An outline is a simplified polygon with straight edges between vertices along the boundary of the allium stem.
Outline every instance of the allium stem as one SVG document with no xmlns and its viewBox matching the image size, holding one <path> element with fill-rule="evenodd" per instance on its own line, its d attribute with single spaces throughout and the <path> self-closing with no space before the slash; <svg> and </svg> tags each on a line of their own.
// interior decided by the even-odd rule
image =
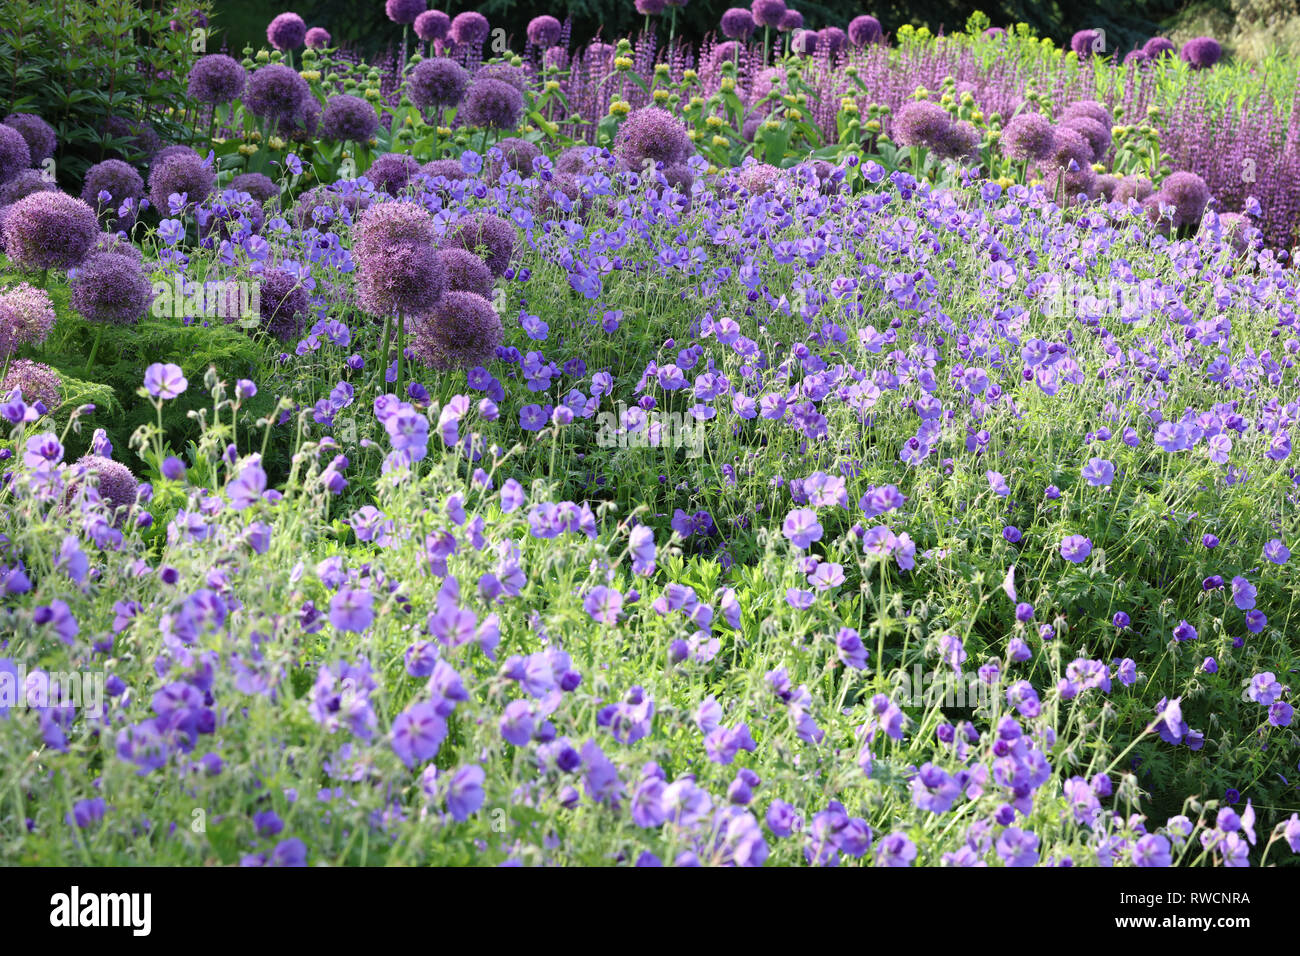
<svg viewBox="0 0 1300 956">
<path fill-rule="evenodd" d="M 397 318 L 397 371 L 395 383 L 395 392 L 400 399 L 402 394 L 405 336 L 405 325 L 403 317 L 399 311 Z"/>
<path fill-rule="evenodd" d="M 92 348 L 83 374 L 88 375 L 93 367 L 96 356 L 101 343 L 104 331 L 104 324 L 99 324 Z"/>
<path fill-rule="evenodd" d="M 390 314 L 385 316 L 385 322 L 382 337 L 382 342 L 380 356 L 380 366 L 379 371 L 380 379 L 379 384 L 382 391 L 386 388 L 386 373 L 388 365 L 389 347 L 391 332 L 392 315 Z"/>
</svg>

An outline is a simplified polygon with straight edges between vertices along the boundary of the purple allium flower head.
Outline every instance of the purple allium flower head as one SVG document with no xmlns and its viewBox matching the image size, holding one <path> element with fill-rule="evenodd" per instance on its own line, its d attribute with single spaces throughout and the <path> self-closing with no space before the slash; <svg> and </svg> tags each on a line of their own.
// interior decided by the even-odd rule
<svg viewBox="0 0 1300 956">
<path fill-rule="evenodd" d="M 27 143 L 30 155 L 30 165 L 39 166 L 47 159 L 53 156 L 57 145 L 57 136 L 54 128 L 41 117 L 31 113 L 14 113 L 4 117 L 3 124 L 18 132 Z"/>
<path fill-rule="evenodd" d="M 1090 166 L 1092 159 L 1092 148 L 1083 134 L 1072 128 L 1059 125 L 1053 129 L 1053 148 L 1050 154 L 1042 161 L 1044 169 L 1053 172 L 1069 170 L 1072 161 L 1080 168 Z"/>
<path fill-rule="evenodd" d="M 18 130 L 7 124 L 0 124 L 0 184 L 15 178 L 21 171 L 32 167 L 31 151 L 27 141 Z"/>
<path fill-rule="evenodd" d="M 1185 171 L 1171 173 L 1161 184 L 1158 196 L 1164 203 L 1174 207 L 1174 227 L 1193 225 L 1199 222 L 1211 197 L 1210 191 L 1204 180 L 1197 174 Z"/>
<path fill-rule="evenodd" d="M 537 47 L 546 48 L 554 46 L 559 42 L 562 32 L 562 26 L 559 20 L 552 16 L 546 15 L 534 17 L 527 25 L 526 34 L 528 41 Z"/>
<path fill-rule="evenodd" d="M 224 54 L 211 54 L 199 58 L 191 69 L 188 78 L 188 92 L 190 97 L 203 103 L 212 104 L 228 103 L 237 98 L 244 92 L 248 79 L 246 69 L 233 58 Z"/>
<path fill-rule="evenodd" d="M 135 220 L 135 209 L 145 193 L 144 181 L 134 167 L 122 160 L 110 159 L 94 165 L 86 173 L 81 198 L 93 209 L 98 210 L 100 220 L 109 231 L 129 230 Z M 119 216 L 119 210 L 127 200 L 132 200 L 132 208 L 126 217 Z M 100 199 L 101 193 L 108 193 L 108 199 Z"/>
<path fill-rule="evenodd" d="M 52 302 L 45 291 L 23 282 L 0 291 L 0 363 L 21 346 L 39 344 L 45 340 L 55 321 L 56 316 Z M 4 390 L 0 395 L 0 401 L 7 397 L 8 390 Z M 27 400 L 32 400 L 34 396 L 26 395 Z"/>
<path fill-rule="evenodd" d="M 261 173 L 243 173 L 233 178 L 230 183 L 230 190 L 248 193 L 258 204 L 263 204 L 280 196 L 280 187 L 266 175 Z"/>
<path fill-rule="evenodd" d="M 815 35 L 811 42 L 805 41 L 806 49 L 799 50 L 800 44 L 796 41 L 800 39 L 798 32 L 804 27 L 804 19 L 801 12 L 791 9 L 787 9 L 783 11 L 777 26 L 778 31 L 784 33 L 795 33 L 794 41 L 791 43 L 791 47 L 802 52 L 812 53 L 815 48 Z"/>
<path fill-rule="evenodd" d="M 38 401 L 44 405 L 47 411 L 54 411 L 62 402 L 62 381 L 57 371 L 44 364 L 24 359 L 19 359 L 9 363 L 7 372 L 0 384 L 0 399 L 5 399 L 16 389 L 20 390 L 26 403 L 34 403 Z"/>
<path fill-rule="evenodd" d="M 150 200 L 156 209 L 165 210 L 169 208 L 168 197 L 173 194 L 184 195 L 188 204 L 204 203 L 215 187 L 216 181 L 215 171 L 192 153 L 182 153 L 169 156 L 153 164 L 150 170 L 148 182 Z"/>
<path fill-rule="evenodd" d="M 94 211 L 85 202 L 61 192 L 37 192 L 25 197 L 4 210 L 3 227 L 6 254 L 18 266 L 25 269 L 70 268 L 82 261 L 98 237 L 99 227 Z"/>
<path fill-rule="evenodd" d="M 99 495 L 117 515 L 119 521 L 124 517 L 123 513 L 135 504 L 139 482 L 127 467 L 110 459 L 94 455 L 87 455 L 78 460 L 74 466 L 75 473 L 80 476 L 69 485 L 69 497 L 73 495 L 83 476 L 91 476 Z"/>
<path fill-rule="evenodd" d="M 298 14 L 290 12 L 278 14 L 268 25 L 266 31 L 267 41 L 273 48 L 282 52 L 289 52 L 304 45 L 306 33 L 306 24 Z"/>
<path fill-rule="evenodd" d="M 665 0 L 635 0 L 634 7 L 638 14 L 645 16 L 656 16 L 663 13 L 667 5 Z"/>
<path fill-rule="evenodd" d="M 385 0 L 385 11 L 388 18 L 393 22 L 400 25 L 408 25 L 413 24 L 420 14 L 426 11 L 426 0 Z"/>
<path fill-rule="evenodd" d="M 368 256 L 360 261 L 360 276 L 356 285 L 358 301 L 362 308 L 374 315 L 389 315 L 397 313 L 404 315 L 424 314 L 433 308 L 445 292 L 446 278 L 436 248 L 427 244 L 400 244 L 386 247 L 382 256 Z"/>
<path fill-rule="evenodd" d="M 422 110 L 455 106 L 460 103 L 469 84 L 470 77 L 466 70 L 453 60 L 445 57 L 435 57 L 419 62 L 407 77 L 407 94 L 418 109 Z"/>
<path fill-rule="evenodd" d="M 503 153 L 506 165 L 524 177 L 533 175 L 533 160 L 541 156 L 542 152 L 540 148 L 531 142 L 515 137 L 507 137 L 498 141 L 495 145 Z"/>
<path fill-rule="evenodd" d="M 304 40 L 306 47 L 313 50 L 318 50 L 326 48 L 330 46 L 332 38 L 330 33 L 322 27 L 313 27 L 308 29 L 305 35 Z"/>
<path fill-rule="evenodd" d="M 1180 52 L 1180 58 L 1189 64 L 1192 69 L 1196 70 L 1212 68 L 1220 59 L 1222 55 L 1221 45 L 1211 37 L 1197 37 L 1186 42 Z"/>
<path fill-rule="evenodd" d="M 471 46 L 484 43 L 488 37 L 490 30 L 489 22 L 482 14 L 472 11 L 466 11 L 456 15 L 452 20 L 448 32 L 451 39 L 459 46 Z"/>
<path fill-rule="evenodd" d="M 631 113 L 620 128 L 615 139 L 614 151 L 633 170 L 640 171 L 648 159 L 670 166 L 683 162 L 694 152 L 685 123 L 667 111 L 657 107 L 645 107 Z"/>
<path fill-rule="evenodd" d="M 318 134 L 320 139 L 336 142 L 349 141 L 366 144 L 378 129 L 379 119 L 374 107 L 366 99 L 346 94 L 336 94 L 329 99 L 322 114 Z"/>
<path fill-rule="evenodd" d="M 1129 175 L 1121 179 L 1114 195 L 1114 201 L 1127 204 L 1130 198 L 1140 203 L 1152 195 L 1154 188 L 1150 180 L 1138 175 Z"/>
<path fill-rule="evenodd" d="M 900 108 L 893 119 L 892 132 L 893 138 L 904 147 L 920 146 L 932 149 L 944 147 L 954 122 L 948 112 L 936 103 L 925 100 L 910 101 Z"/>
<path fill-rule="evenodd" d="M 1097 53 L 1104 54 L 1104 35 L 1101 31 L 1090 29 L 1084 29 L 1073 34 L 1070 43 L 1071 50 L 1081 58 L 1085 58 Z"/>
<path fill-rule="evenodd" d="M 1142 51 L 1149 58 L 1153 60 L 1166 55 L 1173 56 L 1177 51 L 1176 45 L 1167 38 L 1156 36 L 1147 40 L 1142 47 Z"/>
<path fill-rule="evenodd" d="M 1099 162 L 1109 149 L 1112 141 L 1110 128 L 1085 115 L 1077 114 L 1063 118 L 1061 123 L 1062 127 L 1071 129 L 1083 136 L 1091 150 L 1091 162 Z"/>
<path fill-rule="evenodd" d="M 406 153 L 386 153 L 378 158 L 367 170 L 364 175 L 377 189 L 395 197 L 404 189 L 419 170 L 418 160 Z"/>
<path fill-rule="evenodd" d="M 724 11 L 720 20 L 720 28 L 723 35 L 731 39 L 742 40 L 748 39 L 755 32 L 756 24 L 751 11 L 743 8 L 733 7 Z"/>
<path fill-rule="evenodd" d="M 288 270 L 278 267 L 265 270 L 262 274 L 259 295 L 261 326 L 266 332 L 282 342 L 292 340 L 300 334 L 303 318 L 308 308 L 308 295 L 299 278 Z"/>
<path fill-rule="evenodd" d="M 425 43 L 445 39 L 450 29 L 451 19 L 447 14 L 439 10 L 428 10 L 419 15 L 414 22 L 413 27 L 418 38 Z"/>
<path fill-rule="evenodd" d="M 502 80 L 490 78 L 474 78 L 466 91 L 464 100 L 457 115 L 468 126 L 498 129 L 514 129 L 518 124 L 524 109 L 523 97 L 519 89 Z"/>
<path fill-rule="evenodd" d="M 97 253 L 90 256 L 76 269 L 71 282 L 71 306 L 90 322 L 122 325 L 133 324 L 146 312 L 152 297 L 152 287 L 141 266 L 140 261 L 129 256 L 115 253 Z"/>
<path fill-rule="evenodd" d="M 311 93 L 306 80 L 291 68 L 282 64 L 267 64 L 252 73 L 243 97 L 244 106 L 250 113 L 261 118 L 277 121 L 292 120 L 302 115 Z"/>
<path fill-rule="evenodd" d="M 491 298 L 494 281 L 492 273 L 478 256 L 467 250 L 455 247 L 449 247 L 439 251 L 438 256 L 446 275 L 447 291 L 460 291 L 473 293 L 487 299 Z"/>
<path fill-rule="evenodd" d="M 510 222 L 496 215 L 485 213 L 479 213 L 460 220 L 453 224 L 440 244 L 441 249 L 456 248 L 465 249 L 479 255 L 494 276 L 503 275 L 513 254 L 516 240 L 516 230 Z"/>
<path fill-rule="evenodd" d="M 1135 65 L 1139 67 L 1143 67 L 1149 63 L 1150 59 L 1146 53 L 1141 49 L 1134 49 L 1125 55 L 1123 62 L 1124 65 Z"/>
<path fill-rule="evenodd" d="M 879 20 L 869 15 L 861 15 L 851 20 L 848 26 L 848 37 L 852 44 L 859 47 L 881 42 L 883 38 L 883 31 Z"/>
<path fill-rule="evenodd" d="M 431 179 L 442 177 L 450 181 L 461 181 L 469 178 L 459 160 L 449 159 L 431 161 L 420 168 L 420 174 Z"/>
<path fill-rule="evenodd" d="M 500 320 L 490 301 L 471 292 L 449 290 L 430 312 L 412 316 L 410 332 L 411 346 L 418 361 L 439 371 L 488 365 L 502 341 L 502 328 Z"/>
<path fill-rule="evenodd" d="M 37 192 L 56 192 L 58 188 L 55 182 L 46 178 L 42 170 L 34 169 L 27 169 L 20 172 L 12 179 L 0 185 L 0 223 L 2 223 L 5 209 L 20 199 Z M 3 250 L 3 237 L 0 235 L 0 250 Z"/>
<path fill-rule="evenodd" d="M 841 52 L 848 44 L 848 36 L 842 29 L 832 26 L 824 28 L 818 32 L 818 46 L 833 56 Z"/>
<path fill-rule="evenodd" d="M 1061 124 L 1068 125 L 1067 120 L 1080 116 L 1086 117 L 1101 125 L 1109 131 L 1114 121 L 1112 114 L 1103 105 L 1092 100 L 1078 100 L 1070 103 L 1061 115 Z"/>
<path fill-rule="evenodd" d="M 752 16 L 755 23 L 758 27 L 771 28 L 779 27 L 782 17 L 786 12 L 787 8 L 784 0 L 753 0 L 751 7 Z"/>
</svg>

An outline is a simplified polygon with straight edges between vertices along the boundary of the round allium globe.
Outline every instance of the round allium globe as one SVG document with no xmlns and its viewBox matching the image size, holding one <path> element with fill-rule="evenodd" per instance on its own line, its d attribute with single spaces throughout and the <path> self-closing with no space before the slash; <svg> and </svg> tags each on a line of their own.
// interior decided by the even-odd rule
<svg viewBox="0 0 1300 956">
<path fill-rule="evenodd" d="M 481 66 L 473 75 L 474 80 L 492 79 L 504 82 L 523 93 L 528 87 L 528 73 L 522 68 L 506 63 L 494 63 Z"/>
<path fill-rule="evenodd" d="M 432 218 L 424 207 L 413 202 L 380 202 L 369 207 L 362 215 L 354 231 L 353 254 L 358 261 L 371 258 L 378 259 L 384 257 L 389 249 L 402 245 L 431 245 L 435 243 L 436 233 Z"/>
<path fill-rule="evenodd" d="M 1090 29 L 1084 29 L 1073 34 L 1070 43 L 1071 50 L 1081 58 L 1091 57 L 1094 53 L 1105 53 L 1104 49 L 1101 48 L 1104 43 L 1104 35 L 1101 31 Z"/>
<path fill-rule="evenodd" d="M 1080 167 L 1090 167 L 1092 160 L 1092 148 L 1087 139 L 1078 131 L 1069 127 L 1057 125 L 1053 130 L 1053 150 L 1043 161 L 1044 168 L 1052 170 L 1067 170 L 1072 160 Z"/>
<path fill-rule="evenodd" d="M 267 119 L 277 120 L 295 117 L 302 113 L 307 100 L 311 96 L 308 84 L 296 71 L 282 64 L 269 64 L 254 71 L 249 80 L 243 99 L 245 108 L 256 116 Z"/>
<path fill-rule="evenodd" d="M 723 35 L 731 39 L 738 40 L 748 39 L 755 32 L 756 26 L 752 12 L 743 8 L 734 7 L 726 10 L 722 15 L 720 21 L 720 28 Z"/>
<path fill-rule="evenodd" d="M 1134 175 L 1129 175 L 1120 180 L 1113 197 L 1115 201 L 1126 204 L 1131 199 L 1142 203 L 1154 193 L 1154 187 L 1150 180 L 1145 177 Z"/>
<path fill-rule="evenodd" d="M 96 253 L 89 256 L 70 276 L 71 306 L 88 321 L 116 325 L 135 324 L 148 308 L 152 300 L 152 286 L 139 261 L 127 255 L 116 253 Z"/>
<path fill-rule="evenodd" d="M 841 29 L 833 26 L 824 28 L 818 33 L 818 45 L 832 55 L 836 55 L 848 45 L 848 35 Z"/>
<path fill-rule="evenodd" d="M 676 164 L 662 169 L 662 174 L 669 187 L 686 195 L 690 194 L 695 181 L 695 173 L 687 164 Z"/>
<path fill-rule="evenodd" d="M 127 467 L 109 458 L 91 454 L 82 457 L 73 466 L 76 476 L 69 486 L 69 500 L 73 497 L 84 480 L 89 478 L 92 486 L 96 488 L 99 496 L 115 514 L 115 523 L 120 523 L 136 502 L 139 482 Z"/>
<path fill-rule="evenodd" d="M 420 14 L 426 11 L 426 0 L 386 0 L 385 11 L 389 19 L 393 22 L 400 25 L 408 25 L 413 24 Z"/>
<path fill-rule="evenodd" d="M 26 140 L 18 130 L 6 124 L 0 124 L 0 183 L 6 182 L 14 178 L 21 172 L 32 167 L 31 151 Z"/>
<path fill-rule="evenodd" d="M 502 129 L 513 129 L 518 125 L 524 106 L 522 95 L 519 90 L 502 80 L 489 78 L 481 79 L 476 78 L 470 85 L 465 95 L 464 101 L 457 115 L 468 126 Z"/>
<path fill-rule="evenodd" d="M 444 56 L 421 60 L 407 77 L 407 94 L 417 109 L 423 110 L 456 106 L 461 102 L 470 81 L 469 74 L 461 65 Z"/>
<path fill-rule="evenodd" d="M 1171 173 L 1161 184 L 1158 196 L 1166 204 L 1174 207 L 1174 228 L 1186 225 L 1193 225 L 1199 222 L 1211 197 L 1209 187 L 1199 175 L 1186 171 Z"/>
<path fill-rule="evenodd" d="M 472 11 L 464 11 L 453 18 L 448 32 L 451 39 L 458 45 L 473 45 L 482 44 L 488 37 L 490 30 L 489 22 L 482 14 Z"/>
<path fill-rule="evenodd" d="M 533 175 L 533 160 L 542 155 L 541 149 L 534 144 L 516 137 L 507 137 L 497 142 L 495 146 L 502 151 L 505 164 L 522 176 L 527 177 Z"/>
<path fill-rule="evenodd" d="M 546 48 L 557 45 L 562 33 L 562 25 L 557 18 L 547 15 L 542 15 L 534 18 L 529 22 L 526 31 L 527 40 L 537 47 Z"/>
<path fill-rule="evenodd" d="M 367 100 L 349 94 L 336 94 L 330 98 L 326 104 L 320 123 L 318 136 L 327 141 L 340 142 L 347 141 L 365 143 L 374 135 L 379 125 L 379 118 L 374 108 Z"/>
<path fill-rule="evenodd" d="M 12 179 L 0 186 L 0 222 L 3 218 L 4 208 L 35 192 L 48 191 L 57 191 L 57 186 L 54 181 L 46 178 L 42 170 L 34 169 L 28 169 L 22 171 Z"/>
<path fill-rule="evenodd" d="M 779 28 L 782 17 L 788 11 L 784 0 L 753 0 L 751 7 L 752 17 L 757 27 L 770 28 Z"/>
<path fill-rule="evenodd" d="M 801 12 L 787 8 L 783 13 L 777 26 L 778 31 L 784 33 L 796 33 L 802 29 L 805 21 Z M 814 33 L 813 38 L 805 38 L 803 45 L 806 52 L 812 52 L 816 44 L 816 36 L 815 31 L 809 31 Z"/>
<path fill-rule="evenodd" d="M 1054 144 L 1054 131 L 1049 121 L 1039 113 L 1021 113 L 1011 119 L 1001 133 L 999 143 L 1002 153 L 1012 159 L 1037 161 L 1045 159 L 1051 154 Z"/>
<path fill-rule="evenodd" d="M 296 114 L 283 116 L 274 121 L 275 129 L 279 134 L 296 142 L 308 142 L 317 135 L 322 112 L 321 106 L 314 96 L 308 96 L 301 111 Z"/>
<path fill-rule="evenodd" d="M 1064 117 L 1061 123 L 1063 127 L 1072 129 L 1081 134 L 1088 143 L 1091 150 L 1091 162 L 1100 162 L 1111 146 L 1112 138 L 1110 128 L 1087 116 L 1077 114 Z"/>
<path fill-rule="evenodd" d="M 773 188 L 781 179 L 783 175 L 783 170 L 772 165 L 761 163 L 755 163 L 745 167 L 738 173 L 737 178 L 740 185 L 754 195 L 765 193 Z"/>
<path fill-rule="evenodd" d="M 1176 46 L 1167 38 L 1156 36 L 1147 40 L 1142 47 L 1142 52 L 1149 58 L 1153 60 L 1163 56 L 1173 56 L 1177 51 Z"/>
<path fill-rule="evenodd" d="M 733 40 L 728 40 L 714 46 L 709 55 L 709 62 L 712 69 L 717 69 L 721 64 L 734 61 L 743 47 L 741 42 Z"/>
<path fill-rule="evenodd" d="M 130 229 L 136 219 L 134 209 L 125 217 L 118 217 L 119 209 L 128 198 L 137 203 L 143 198 L 145 191 L 144 181 L 134 167 L 122 160 L 110 159 L 94 165 L 88 170 L 83 184 L 82 199 L 96 211 L 105 228 L 114 232 L 120 229 Z M 109 193 L 109 199 L 101 199 L 100 193 Z"/>
<path fill-rule="evenodd" d="M 83 201 L 61 192 L 37 192 L 23 198 L 6 209 L 3 224 L 6 255 L 22 269 L 70 269 L 83 260 L 99 234 L 99 225 L 93 209 Z"/>
<path fill-rule="evenodd" d="M 1096 192 L 1104 201 L 1108 202 L 1113 201 L 1120 182 L 1119 178 L 1110 174 L 1099 174 L 1096 179 Z"/>
<path fill-rule="evenodd" d="M 666 0 L 635 0 L 634 7 L 638 14 L 645 16 L 655 16 L 663 13 L 667 5 Z"/>
<path fill-rule="evenodd" d="M 485 365 L 492 360 L 503 337 L 500 319 L 487 298 L 465 291 L 449 291 L 432 311 L 413 317 L 410 323 L 410 343 L 417 360 L 426 366 L 443 371 Z"/>
<path fill-rule="evenodd" d="M 440 245 L 441 249 L 460 248 L 473 252 L 481 258 L 494 276 L 501 276 L 505 271 L 513 254 L 516 240 L 516 230 L 510 222 L 494 214 L 480 213 L 462 219 L 452 225 Z"/>
<path fill-rule="evenodd" d="M 559 153 L 555 160 L 555 170 L 560 173 L 581 174 L 588 172 L 590 168 L 590 158 L 594 148 L 590 146 L 581 145 L 569 147 Z"/>
<path fill-rule="evenodd" d="M 450 17 L 445 13 L 439 10 L 427 10 L 419 15 L 414 22 L 413 27 L 418 38 L 426 43 L 444 39 L 448 34 L 451 22 Z"/>
<path fill-rule="evenodd" d="M 921 146 L 930 149 L 940 149 L 947 143 L 953 121 L 949 113 L 936 103 L 925 100 L 910 101 L 900 108 L 893 118 L 893 137 L 899 144 L 910 147 Z"/>
<path fill-rule="evenodd" d="M 382 256 L 369 256 L 360 259 L 356 286 L 358 302 L 365 311 L 376 316 L 397 314 L 408 315 L 426 312 L 434 307 L 446 290 L 446 275 L 437 251 L 433 246 L 421 243 L 405 243 L 387 247 Z"/>
<path fill-rule="evenodd" d="M 419 163 L 413 156 L 403 153 L 388 153 L 379 157 L 369 168 L 364 175 L 375 187 L 395 197 L 407 186 L 411 179 L 419 170 Z"/>
<path fill-rule="evenodd" d="M 21 346 L 39 344 L 45 340 L 56 319 L 54 308 L 46 292 L 24 282 L 0 292 L 0 362 L 11 355 Z"/>
<path fill-rule="evenodd" d="M 1135 49 L 1126 54 L 1123 61 L 1124 65 L 1134 65 L 1141 67 L 1150 63 L 1150 58 L 1142 49 Z"/>
<path fill-rule="evenodd" d="M 442 177 L 450 181 L 459 181 L 469 178 L 458 160 L 448 159 L 430 161 L 420 168 L 420 174 L 431 179 L 438 177 Z"/>
<path fill-rule="evenodd" d="M 4 118 L 3 124 L 19 132 L 28 145 L 31 165 L 38 166 L 53 155 L 57 146 L 57 136 L 53 127 L 39 116 L 28 113 L 14 113 Z"/>
<path fill-rule="evenodd" d="M 942 158 L 954 159 L 971 157 L 977 154 L 982 138 L 981 133 L 969 122 L 964 120 L 952 124 L 943 140 L 936 148 L 936 153 Z"/>
<path fill-rule="evenodd" d="M 469 292 L 491 299 L 494 281 L 492 273 L 478 256 L 462 248 L 445 248 L 438 251 L 438 257 L 442 265 L 446 278 L 446 288 L 448 292 L 455 291 Z"/>
<path fill-rule="evenodd" d="M 1086 117 L 1099 124 L 1109 131 L 1113 123 L 1113 117 L 1109 110 L 1102 104 L 1089 100 L 1079 100 L 1071 103 L 1067 106 L 1062 115 L 1062 122 L 1076 116 Z"/>
<path fill-rule="evenodd" d="M 262 272 L 259 290 L 259 305 L 262 329 L 280 341 L 289 341 L 297 337 L 301 329 L 303 318 L 308 309 L 308 295 L 299 278 L 284 268 L 274 267 Z"/>
<path fill-rule="evenodd" d="M 1001 40 L 1006 38 L 1007 34 L 1005 27 L 988 27 L 983 31 L 982 36 L 986 39 L 995 40 L 993 39 Z"/>
<path fill-rule="evenodd" d="M 327 48 L 330 44 L 332 38 L 330 33 L 323 28 L 319 27 L 312 27 L 306 32 L 304 40 L 307 48 L 315 50 L 319 50 Z"/>
<path fill-rule="evenodd" d="M 61 388 L 63 383 L 57 371 L 45 364 L 20 358 L 10 363 L 7 371 L 0 383 L 0 398 L 7 399 L 16 389 L 21 392 L 24 402 L 30 405 L 38 402 L 43 405 L 47 413 L 56 410 L 62 402 Z"/>
<path fill-rule="evenodd" d="M 670 165 L 684 162 L 694 151 L 686 125 L 672 114 L 658 107 L 645 107 L 631 113 L 619 129 L 615 139 L 614 152 L 627 163 L 630 168 L 639 172 L 648 159 Z"/>
<path fill-rule="evenodd" d="M 1200 37 L 1187 41 L 1180 51 L 1180 57 L 1194 69 L 1208 69 L 1214 66 L 1220 59 L 1222 55 L 1222 48 L 1217 41 L 1209 37 Z"/>
<path fill-rule="evenodd" d="M 153 156 L 150 162 L 151 168 L 158 166 L 167 159 L 174 156 L 186 156 L 201 161 L 202 157 L 191 147 L 179 144 L 173 144 L 158 150 Z"/>
<path fill-rule="evenodd" d="M 859 47 L 877 43 L 883 39 L 883 31 L 879 20 L 872 16 L 866 15 L 861 15 L 850 21 L 848 28 L 848 37 L 852 44 Z"/>
<path fill-rule="evenodd" d="M 211 54 L 199 58 L 191 69 L 188 79 L 188 90 L 190 97 L 204 103 L 213 104 L 225 104 L 237 98 L 244 92 L 247 81 L 247 72 L 241 64 L 231 57 L 223 54 Z"/>
<path fill-rule="evenodd" d="M 143 264 L 143 254 L 140 249 L 117 233 L 101 232 L 97 241 L 88 255 L 103 253 L 109 253 L 125 255 L 142 264 Z"/>
<path fill-rule="evenodd" d="M 273 48 L 282 52 L 289 52 L 304 45 L 307 30 L 305 22 L 297 13 L 286 12 L 278 15 L 268 24 L 266 32 L 267 40 Z"/>
<path fill-rule="evenodd" d="M 212 169 L 204 165 L 197 155 L 182 153 L 169 156 L 151 167 L 148 182 L 150 199 L 156 209 L 166 212 L 169 208 L 168 197 L 172 194 L 185 195 L 188 203 L 195 204 L 205 201 L 216 186 L 216 176 Z"/>
<path fill-rule="evenodd" d="M 259 204 L 263 204 L 280 196 L 280 187 L 266 175 L 261 173 L 244 173 L 233 178 L 229 188 L 236 191 L 247 193 Z"/>
</svg>

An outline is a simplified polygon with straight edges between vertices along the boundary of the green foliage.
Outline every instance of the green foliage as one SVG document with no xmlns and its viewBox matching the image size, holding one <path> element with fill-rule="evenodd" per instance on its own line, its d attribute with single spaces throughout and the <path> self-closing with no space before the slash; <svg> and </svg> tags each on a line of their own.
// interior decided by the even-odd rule
<svg viewBox="0 0 1300 956">
<path fill-rule="evenodd" d="M 165 141 L 188 140 L 190 130 L 178 105 L 183 102 L 194 37 L 190 33 L 169 28 L 174 15 L 178 24 L 210 11 L 210 0 L 182 0 L 173 13 L 171 4 L 146 8 L 137 0 L 68 0 L 57 4 L 27 3 L 5 4 L 5 26 L 0 32 L 0 107 L 5 112 L 37 113 L 55 128 L 59 140 L 55 172 L 61 187 L 75 192 L 88 166 L 117 154 L 138 165 L 149 159 L 149 136 L 110 135 L 105 124 L 113 117 L 135 125 L 146 120 Z"/>
</svg>

